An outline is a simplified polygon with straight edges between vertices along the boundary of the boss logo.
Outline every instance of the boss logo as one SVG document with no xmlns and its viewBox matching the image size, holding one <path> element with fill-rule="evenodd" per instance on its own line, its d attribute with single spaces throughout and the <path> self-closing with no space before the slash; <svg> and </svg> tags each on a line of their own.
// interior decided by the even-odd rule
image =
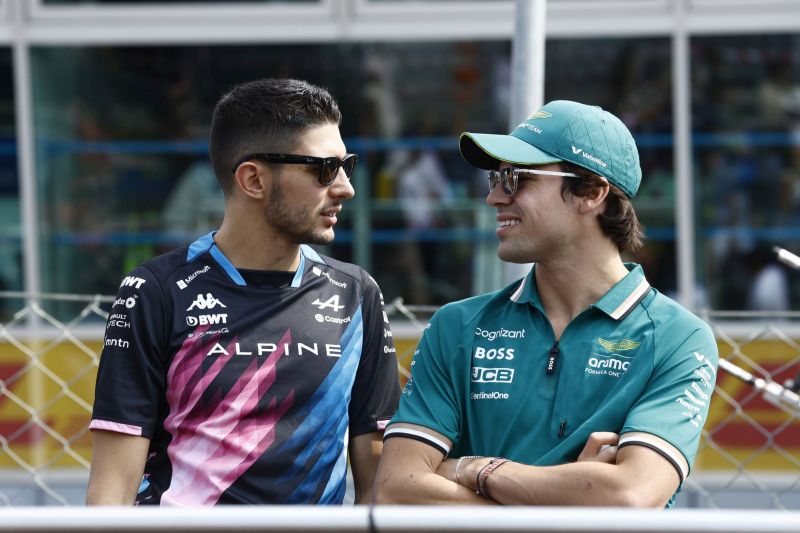
<svg viewBox="0 0 800 533">
<path fill-rule="evenodd" d="M 494 348 L 488 349 L 481 347 L 475 347 L 474 359 L 481 359 L 492 360 L 496 359 L 501 360 L 512 360 L 514 357 L 514 348 Z"/>
<path fill-rule="evenodd" d="M 513 383 L 514 369 L 510 368 L 495 368 L 473 367 L 472 372 L 472 382 L 481 383 Z"/>
</svg>

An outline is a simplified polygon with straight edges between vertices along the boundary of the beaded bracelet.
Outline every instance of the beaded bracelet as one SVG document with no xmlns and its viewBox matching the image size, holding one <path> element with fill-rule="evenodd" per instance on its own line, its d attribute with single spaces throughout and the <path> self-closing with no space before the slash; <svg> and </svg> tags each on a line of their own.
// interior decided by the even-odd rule
<svg viewBox="0 0 800 533">
<path fill-rule="evenodd" d="M 485 484 L 490 474 L 500 466 L 510 461 L 509 460 L 501 457 L 493 457 L 487 465 L 482 468 L 477 475 L 477 489 L 476 493 L 481 496 L 487 499 L 492 499 L 487 492 Z"/>
<path fill-rule="evenodd" d="M 458 460 L 455 471 L 455 482 L 460 485 L 459 476 L 462 466 L 463 461 L 466 460 L 481 459 L 486 456 L 461 456 Z"/>
</svg>

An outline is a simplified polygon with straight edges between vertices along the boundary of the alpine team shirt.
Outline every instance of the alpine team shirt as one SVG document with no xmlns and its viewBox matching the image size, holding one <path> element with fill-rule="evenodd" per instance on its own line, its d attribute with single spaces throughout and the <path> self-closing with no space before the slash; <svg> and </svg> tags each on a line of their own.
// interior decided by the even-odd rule
<svg viewBox="0 0 800 533">
<path fill-rule="evenodd" d="M 383 436 L 419 439 L 454 457 L 469 455 L 502 456 L 528 465 L 555 465 L 575 461 L 592 431 L 611 431 L 621 434 L 620 446 L 643 445 L 659 453 L 675 467 L 682 483 L 689 472 L 671 447 L 662 446 L 661 438 L 680 452 L 690 467 L 694 459 L 715 383 L 718 353 L 714 335 L 704 322 L 649 286 L 639 265 L 628 264 L 629 273 L 593 305 L 570 322 L 557 342 L 536 290 L 535 267 L 526 278 L 500 291 L 447 305 L 436 313 L 424 331 L 411 367 L 411 376 L 402 394 L 399 409 Z M 427 433 L 394 426 L 398 422 L 420 425 L 446 436 L 452 443 L 452 450 L 442 441 Z"/>
<path fill-rule="evenodd" d="M 348 438 L 382 429 L 396 410 L 399 391 L 395 350 L 379 287 L 362 268 L 319 255 L 308 246 L 302 246 L 299 268 L 284 286 L 249 284 L 214 244 L 212 233 L 188 246 L 153 259 L 137 267 L 123 280 L 109 316 L 98 374 L 91 428 L 151 438 L 145 475 L 136 503 L 183 505 L 294 503 L 341 504 L 344 495 Z"/>
</svg>

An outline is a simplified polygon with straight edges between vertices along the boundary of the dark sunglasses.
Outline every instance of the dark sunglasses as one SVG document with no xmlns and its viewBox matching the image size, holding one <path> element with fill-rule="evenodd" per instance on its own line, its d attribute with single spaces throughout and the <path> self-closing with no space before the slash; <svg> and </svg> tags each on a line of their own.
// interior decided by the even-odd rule
<svg viewBox="0 0 800 533">
<path fill-rule="evenodd" d="M 508 195 L 512 196 L 517 192 L 519 179 L 525 179 L 524 174 L 537 175 L 571 177 L 575 178 L 579 177 L 577 174 L 565 172 L 539 170 L 531 169 L 517 169 L 510 167 L 506 167 L 499 171 L 495 170 L 491 170 L 488 175 L 489 187 L 490 193 L 498 184 L 502 184 L 503 191 Z"/>
<path fill-rule="evenodd" d="M 289 154 L 271 153 L 259 153 L 257 154 L 250 154 L 241 159 L 232 170 L 233 173 L 243 163 L 255 159 L 259 159 L 270 163 L 285 164 L 296 164 L 315 165 L 319 167 L 318 181 L 323 186 L 330 186 L 335 180 L 340 168 L 344 169 L 347 178 L 350 179 L 353 173 L 358 157 L 356 154 L 347 154 L 343 159 L 333 156 L 324 158 L 311 156 Z"/>
</svg>

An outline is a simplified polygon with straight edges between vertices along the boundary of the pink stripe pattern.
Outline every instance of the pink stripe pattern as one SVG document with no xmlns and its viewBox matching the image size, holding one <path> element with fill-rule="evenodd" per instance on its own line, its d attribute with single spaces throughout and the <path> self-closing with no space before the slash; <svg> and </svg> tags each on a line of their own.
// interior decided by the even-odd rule
<svg viewBox="0 0 800 533">
<path fill-rule="evenodd" d="M 167 451 L 172 464 L 173 474 L 170 486 L 162 495 L 161 504 L 176 506 L 207 506 L 215 504 L 221 496 L 264 452 L 274 441 L 276 424 L 294 403 L 294 390 L 281 400 L 273 398 L 264 414 L 256 413 L 259 401 L 275 382 L 277 363 L 284 354 L 283 346 L 291 342 L 291 332 L 287 330 L 276 348 L 259 367 L 256 357 L 236 355 L 235 347 L 239 337 L 234 337 L 225 349 L 204 372 L 202 367 L 207 351 L 219 341 L 219 335 L 197 336 L 186 340 L 174 358 L 168 373 L 168 400 L 170 412 L 163 425 L 173 437 Z M 202 397 L 215 378 L 233 357 L 251 357 L 251 361 L 224 397 L 219 393 L 211 399 Z"/>
<path fill-rule="evenodd" d="M 92 430 L 104 430 L 131 435 L 138 436 L 142 436 L 142 428 L 138 426 L 126 424 L 103 420 L 94 419 L 90 422 L 89 429 Z"/>
</svg>

